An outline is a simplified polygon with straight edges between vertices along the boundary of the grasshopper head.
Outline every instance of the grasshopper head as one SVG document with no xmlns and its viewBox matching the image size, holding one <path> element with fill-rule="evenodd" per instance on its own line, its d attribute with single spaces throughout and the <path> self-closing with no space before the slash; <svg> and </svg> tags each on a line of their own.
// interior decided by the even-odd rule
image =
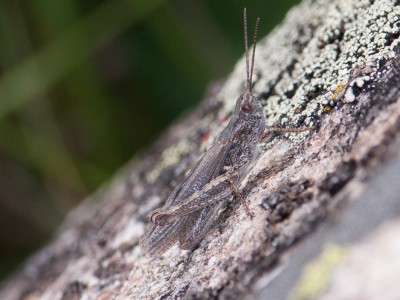
<svg viewBox="0 0 400 300">
<path fill-rule="evenodd" d="M 259 17 L 257 19 L 255 27 L 253 48 L 251 62 L 251 66 L 250 68 L 249 59 L 248 39 L 247 28 L 247 20 L 246 7 L 244 10 L 244 26 L 245 48 L 246 64 L 247 86 L 245 92 L 239 97 L 237 105 L 236 110 L 240 109 L 244 113 L 253 114 L 262 113 L 262 109 L 260 101 L 257 97 L 253 96 L 252 91 L 252 78 L 253 74 L 254 64 L 256 45 L 257 34 L 259 21 Z"/>
<path fill-rule="evenodd" d="M 261 134 L 265 128 L 265 119 L 263 113 L 260 99 L 256 97 L 252 94 L 252 77 L 253 73 L 257 31 L 259 22 L 259 17 L 257 19 L 254 36 L 254 44 L 252 53 L 251 68 L 249 62 L 248 38 L 247 35 L 247 23 L 246 8 L 244 11 L 244 27 L 245 47 L 247 84 L 246 89 L 237 100 L 235 110 L 232 116 L 230 123 L 223 134 L 228 136 L 233 132 L 234 135 L 243 137 L 247 136 L 245 139 L 253 140 L 253 138 Z"/>
<path fill-rule="evenodd" d="M 253 95 L 252 92 L 247 89 L 240 97 L 238 103 L 239 109 L 245 113 L 247 113 L 254 114 L 262 109 L 260 101 L 260 99 Z"/>
</svg>

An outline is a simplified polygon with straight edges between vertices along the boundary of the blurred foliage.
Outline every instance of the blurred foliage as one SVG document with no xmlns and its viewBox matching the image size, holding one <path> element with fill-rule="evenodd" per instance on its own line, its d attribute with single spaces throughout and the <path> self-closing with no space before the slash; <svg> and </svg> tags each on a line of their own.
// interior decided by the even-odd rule
<svg viewBox="0 0 400 300">
<path fill-rule="evenodd" d="M 238 58 L 243 55 L 243 33 L 242 16 L 243 8 L 247 5 L 250 31 L 254 26 L 256 15 L 261 17 L 259 38 L 266 35 L 284 16 L 296 0 L 272 1 L 224 1 L 103 0 L 56 0 L 2 0 L 0 4 L 0 238 L 0 278 L 4 276 L 24 257 L 47 239 L 70 209 L 105 181 L 139 149 L 145 147 L 185 109 L 196 104 L 210 81 L 223 77 L 230 71 Z"/>
</svg>

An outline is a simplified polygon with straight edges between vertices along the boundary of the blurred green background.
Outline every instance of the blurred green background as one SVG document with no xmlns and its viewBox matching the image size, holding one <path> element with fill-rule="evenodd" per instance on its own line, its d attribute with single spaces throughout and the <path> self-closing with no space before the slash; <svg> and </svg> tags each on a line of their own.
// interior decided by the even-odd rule
<svg viewBox="0 0 400 300">
<path fill-rule="evenodd" d="M 7 275 L 28 255 L 49 239 L 68 211 L 108 179 L 140 149 L 152 142 L 175 118 L 200 100 L 208 83 L 225 76 L 231 71 L 237 59 L 244 54 L 242 9 L 247 5 L 250 37 L 257 17 L 261 17 L 259 37 L 263 37 L 282 19 L 289 8 L 299 1 L 294 0 L 270 1 L 218 1 L 108 0 L 104 1 L 94 0 L 0 0 L 0 279 Z"/>
</svg>

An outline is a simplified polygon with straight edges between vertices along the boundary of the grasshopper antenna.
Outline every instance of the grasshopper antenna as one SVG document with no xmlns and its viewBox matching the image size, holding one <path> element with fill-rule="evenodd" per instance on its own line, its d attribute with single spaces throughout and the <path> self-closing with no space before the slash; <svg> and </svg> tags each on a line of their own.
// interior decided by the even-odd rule
<svg viewBox="0 0 400 300">
<path fill-rule="evenodd" d="M 254 65 L 255 55 L 257 40 L 258 27 L 260 19 L 259 16 L 256 21 L 255 29 L 254 34 L 253 48 L 252 57 L 251 70 L 249 76 L 250 88 L 250 92 L 252 92 L 252 80 Z"/>
<path fill-rule="evenodd" d="M 247 84 L 247 89 L 249 89 L 251 93 L 251 84 L 249 73 L 249 60 L 248 47 L 248 43 L 247 24 L 247 10 L 248 9 L 244 8 L 244 33 L 245 47 L 246 65 Z"/>
<path fill-rule="evenodd" d="M 251 65 L 251 69 L 249 69 L 249 58 L 248 43 L 247 22 L 247 10 L 248 9 L 244 8 L 244 29 L 245 47 L 246 63 L 247 83 L 247 88 L 251 94 L 252 92 L 252 80 L 254 65 L 255 53 L 256 47 L 256 43 L 258 30 L 258 26 L 260 18 L 257 18 L 255 28 L 253 46 L 252 58 Z"/>
</svg>

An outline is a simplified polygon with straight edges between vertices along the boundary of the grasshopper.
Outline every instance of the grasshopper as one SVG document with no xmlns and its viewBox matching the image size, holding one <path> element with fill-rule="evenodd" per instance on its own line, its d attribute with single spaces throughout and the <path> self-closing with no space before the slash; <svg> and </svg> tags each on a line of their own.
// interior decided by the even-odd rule
<svg viewBox="0 0 400 300">
<path fill-rule="evenodd" d="M 245 7 L 244 12 L 244 32 L 247 82 L 245 91 L 237 99 L 235 108 L 229 123 L 211 147 L 191 170 L 184 180 L 179 184 L 167 199 L 165 205 L 153 211 L 148 215 L 151 221 L 141 241 L 142 248 L 150 255 L 159 255 L 166 251 L 178 240 L 181 249 L 193 250 L 203 238 L 215 220 L 221 210 L 226 204 L 229 197 L 233 195 L 239 198 L 247 214 L 251 217 L 250 210 L 238 187 L 245 176 L 249 167 L 256 156 L 257 144 L 266 136 L 272 132 L 302 132 L 311 128 L 288 128 L 266 127 L 265 119 L 260 99 L 252 94 L 252 79 L 256 46 L 256 41 L 259 19 L 257 18 L 254 34 L 254 43 L 251 61 L 251 70 L 249 66 L 249 56 L 247 32 L 247 16 Z"/>
</svg>

